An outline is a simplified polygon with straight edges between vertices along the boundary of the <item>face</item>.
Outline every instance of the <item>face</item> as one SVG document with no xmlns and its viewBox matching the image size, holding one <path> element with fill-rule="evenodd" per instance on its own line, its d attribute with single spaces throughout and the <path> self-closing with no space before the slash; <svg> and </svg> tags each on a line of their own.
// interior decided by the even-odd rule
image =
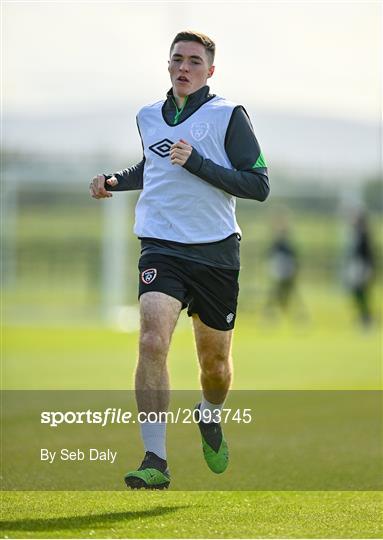
<svg viewBox="0 0 383 540">
<path fill-rule="evenodd" d="M 175 44 L 172 50 L 168 68 L 170 75 L 174 95 L 180 97 L 184 97 L 191 94 L 206 85 L 207 79 L 213 75 L 214 71 L 214 66 L 209 66 L 209 60 L 205 49 L 203 45 L 196 42 L 182 41 Z"/>
</svg>

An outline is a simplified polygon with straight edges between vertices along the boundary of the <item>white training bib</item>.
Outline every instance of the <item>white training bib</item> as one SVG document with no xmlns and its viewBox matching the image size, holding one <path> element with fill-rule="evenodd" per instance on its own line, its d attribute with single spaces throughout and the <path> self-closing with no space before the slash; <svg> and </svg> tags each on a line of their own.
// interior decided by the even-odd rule
<svg viewBox="0 0 383 540">
<path fill-rule="evenodd" d="M 175 126 L 167 125 L 162 114 L 163 101 L 142 108 L 138 113 L 137 120 L 143 144 L 145 159 L 143 188 L 136 207 L 136 218 L 134 232 L 140 237 L 148 237 L 184 243 L 207 243 L 221 240 L 234 233 L 241 233 L 235 217 L 235 197 L 215 187 L 178 165 L 172 165 L 170 159 L 170 146 L 182 138 L 195 148 L 199 154 L 217 164 L 229 169 L 234 169 L 225 151 L 225 136 L 233 110 L 236 105 L 220 97 L 214 97 L 203 105 L 188 118 Z"/>
</svg>

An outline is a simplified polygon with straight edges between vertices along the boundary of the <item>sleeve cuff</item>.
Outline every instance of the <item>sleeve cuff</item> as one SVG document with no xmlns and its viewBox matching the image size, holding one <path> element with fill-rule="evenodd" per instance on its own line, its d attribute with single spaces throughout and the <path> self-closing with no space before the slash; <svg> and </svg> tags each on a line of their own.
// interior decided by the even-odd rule
<svg viewBox="0 0 383 540">
<path fill-rule="evenodd" d="M 108 191 L 112 191 L 113 189 L 114 188 L 105 182 L 113 176 L 113 174 L 108 174 L 102 173 L 104 177 L 104 188 Z"/>
<path fill-rule="evenodd" d="M 183 166 L 185 169 L 194 174 L 198 173 L 201 168 L 203 161 L 203 157 L 193 148 L 191 154 Z"/>
</svg>

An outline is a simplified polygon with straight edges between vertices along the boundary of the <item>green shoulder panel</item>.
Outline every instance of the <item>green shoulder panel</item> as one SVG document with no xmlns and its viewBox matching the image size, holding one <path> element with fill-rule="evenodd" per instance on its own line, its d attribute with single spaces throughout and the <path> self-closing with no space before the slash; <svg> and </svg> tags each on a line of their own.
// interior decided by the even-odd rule
<svg viewBox="0 0 383 540">
<path fill-rule="evenodd" d="M 266 162 L 262 153 L 263 152 L 261 152 L 257 160 L 252 167 L 253 169 L 258 168 L 266 168 L 267 166 Z"/>
</svg>

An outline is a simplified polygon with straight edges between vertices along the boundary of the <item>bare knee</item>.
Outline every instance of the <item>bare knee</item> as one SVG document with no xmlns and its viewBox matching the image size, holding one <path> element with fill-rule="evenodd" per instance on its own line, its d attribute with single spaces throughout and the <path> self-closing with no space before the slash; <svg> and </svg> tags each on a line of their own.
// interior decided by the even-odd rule
<svg viewBox="0 0 383 540">
<path fill-rule="evenodd" d="M 208 379 L 215 382 L 220 383 L 226 381 L 231 377 L 231 362 L 230 358 L 225 355 L 216 354 L 212 357 L 201 358 L 201 371 L 203 376 Z"/>
<path fill-rule="evenodd" d="M 145 359 L 156 361 L 161 361 L 166 359 L 167 354 L 169 346 L 169 340 L 156 331 L 146 330 L 141 333 L 140 340 L 140 357 L 145 357 Z"/>
</svg>

